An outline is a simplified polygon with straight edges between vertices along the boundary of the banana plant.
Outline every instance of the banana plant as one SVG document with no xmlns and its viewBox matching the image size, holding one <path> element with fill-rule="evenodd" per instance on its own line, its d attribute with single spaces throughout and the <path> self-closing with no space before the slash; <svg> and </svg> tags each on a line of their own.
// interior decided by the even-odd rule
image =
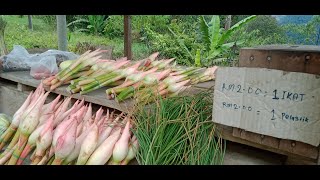
<svg viewBox="0 0 320 180">
<path fill-rule="evenodd" d="M 227 42 L 230 37 L 233 33 L 239 29 L 244 25 L 250 21 L 256 18 L 256 15 L 250 16 L 240 21 L 227 30 L 220 28 L 220 17 L 217 15 L 213 15 L 211 20 L 208 24 L 203 16 L 200 16 L 199 21 L 199 27 L 201 38 L 204 48 L 202 52 L 198 50 L 196 51 L 196 55 L 193 55 L 189 49 L 187 48 L 182 39 L 181 39 L 170 29 L 171 33 L 176 37 L 179 44 L 187 53 L 190 58 L 195 60 L 195 65 L 199 66 L 211 64 L 213 65 L 226 60 L 227 59 L 221 55 L 231 48 L 236 44 L 238 45 L 243 43 L 243 41 L 233 42 Z"/>
</svg>

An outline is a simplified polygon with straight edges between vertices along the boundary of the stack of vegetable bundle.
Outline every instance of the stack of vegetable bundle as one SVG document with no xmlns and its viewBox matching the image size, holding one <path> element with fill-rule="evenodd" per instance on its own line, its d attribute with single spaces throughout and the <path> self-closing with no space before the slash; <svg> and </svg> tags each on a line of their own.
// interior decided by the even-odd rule
<svg viewBox="0 0 320 180">
<path fill-rule="evenodd" d="M 158 52 L 152 54 L 147 58 L 137 61 L 131 61 L 126 58 L 122 58 L 118 60 L 105 60 L 99 59 L 101 56 L 95 56 L 101 52 L 98 51 L 84 53 L 79 59 L 72 62 L 55 76 L 49 78 L 44 81 L 44 85 L 50 85 L 52 90 L 63 84 L 70 84 L 66 89 L 71 93 L 76 93 L 85 94 L 103 87 L 113 87 L 106 90 L 107 98 L 110 99 L 115 99 L 118 101 L 122 101 L 133 96 L 134 92 L 139 91 L 147 86 L 158 84 L 158 88 L 154 89 L 162 96 L 174 96 L 187 89 L 192 85 L 214 79 L 214 73 L 217 68 L 216 66 L 207 69 L 195 67 L 185 68 L 179 67 L 174 64 L 170 64 L 174 61 L 174 58 L 168 59 L 156 60 L 159 54 Z"/>
<path fill-rule="evenodd" d="M 127 164 L 134 158 L 138 147 L 138 143 L 136 137 L 131 135 L 131 119 L 123 114 L 116 115 L 107 108 L 105 115 L 102 106 L 94 115 L 91 104 L 85 104 L 84 100 L 77 100 L 69 110 L 68 107 L 71 101 L 71 97 L 62 100 L 60 95 L 51 102 L 45 105 L 45 101 L 49 93 L 44 91 L 42 83 L 36 90 L 30 93 L 27 99 L 14 115 L 12 122 L 9 127 L 0 138 L 0 150 L 5 149 L 0 156 L 0 164 L 16 165 L 20 165 L 31 155 L 30 159 L 33 165 L 43 165 L 47 164 L 58 165 L 62 164 L 65 165 L 71 164 L 82 165 Z"/>
<path fill-rule="evenodd" d="M 50 86 L 50 90 L 53 90 L 60 86 L 64 84 L 69 84 L 71 80 L 77 78 L 81 76 L 86 76 L 92 73 L 92 71 L 90 71 L 90 67 L 97 63 L 100 58 L 103 57 L 98 55 L 106 51 L 104 50 L 96 49 L 98 50 L 92 51 L 94 52 L 88 51 L 81 55 L 78 59 L 65 62 L 65 63 L 69 63 L 68 65 L 57 74 L 54 76 L 49 77 L 43 81 L 44 85 L 49 86 Z"/>
</svg>

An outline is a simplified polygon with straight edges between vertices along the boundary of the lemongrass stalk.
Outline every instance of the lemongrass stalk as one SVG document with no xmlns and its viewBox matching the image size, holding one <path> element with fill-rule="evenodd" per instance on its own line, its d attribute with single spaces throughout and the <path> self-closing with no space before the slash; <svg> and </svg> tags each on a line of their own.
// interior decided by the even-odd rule
<svg viewBox="0 0 320 180">
<path fill-rule="evenodd" d="M 54 77 L 56 76 L 51 76 L 47 78 L 42 81 L 42 83 L 46 86 L 50 86 L 51 85 L 51 81 L 56 78 Z"/>
<path fill-rule="evenodd" d="M 84 71 L 78 72 L 72 75 L 65 80 L 66 81 L 70 81 L 71 84 L 71 80 L 78 78 L 82 76 L 85 76 L 90 73 L 94 71 L 93 70 L 89 70 L 89 73 L 88 71 Z"/>
<path fill-rule="evenodd" d="M 80 92 L 81 90 L 81 88 L 80 87 L 76 87 L 76 88 L 70 90 L 72 94 L 73 93 L 74 94 Z"/>
<path fill-rule="evenodd" d="M 117 117 L 113 122 L 112 121 L 110 125 L 108 125 L 108 126 L 99 136 L 97 147 L 98 147 L 103 143 L 106 138 L 108 138 L 111 133 L 111 132 L 115 126 L 118 121 L 119 121 L 120 117 Z"/>
<path fill-rule="evenodd" d="M 17 143 L 19 139 L 20 133 L 20 132 L 18 129 L 15 134 L 9 144 L 6 148 L 4 152 L 0 155 L 0 158 L 3 156 L 13 148 Z"/>
<path fill-rule="evenodd" d="M 118 130 L 108 137 L 93 153 L 90 157 L 86 164 L 89 165 L 104 165 L 109 160 L 112 155 L 112 151 L 115 144 L 118 140 L 120 136 L 120 133 L 121 129 L 118 129 Z"/>
<path fill-rule="evenodd" d="M 91 127 L 83 131 L 83 133 L 78 137 L 77 137 L 75 145 L 75 147 L 71 153 L 70 153 L 66 159 L 64 159 L 63 164 L 67 164 L 73 161 L 77 160 L 77 158 L 79 155 L 81 148 L 81 144 L 82 146 L 83 142 L 87 136 L 88 134 L 94 126 L 93 124 Z"/>
<path fill-rule="evenodd" d="M 52 161 L 52 165 L 60 165 L 63 161 L 73 150 L 75 146 L 76 138 L 76 132 L 77 122 L 75 118 L 64 130 L 60 136 L 58 138 L 56 146 L 54 146 L 55 154 L 55 158 L 53 162 Z"/>
<path fill-rule="evenodd" d="M 32 162 L 35 158 L 35 151 L 33 151 L 30 157 L 30 159 Z"/>
<path fill-rule="evenodd" d="M 52 165 L 53 161 L 55 160 L 55 156 L 53 156 L 55 155 L 51 156 L 47 164 L 48 165 Z"/>
<path fill-rule="evenodd" d="M 50 148 L 48 148 L 45 153 L 45 154 L 37 164 L 38 165 L 45 165 L 47 161 L 49 158 L 49 156 Z"/>
<path fill-rule="evenodd" d="M 61 77 L 65 76 L 68 72 L 69 71 L 73 70 L 75 67 L 84 61 L 87 61 L 97 55 L 103 51 L 100 51 L 100 49 L 98 49 L 92 52 L 88 51 L 83 54 L 69 66 L 65 69 L 59 73 L 57 75 L 58 79 L 60 80 Z"/>
<path fill-rule="evenodd" d="M 131 62 L 129 61 L 125 61 L 117 62 L 118 61 L 114 62 L 115 63 L 108 65 L 110 66 L 102 67 L 102 69 L 103 69 L 107 71 L 107 72 L 111 72 L 121 68 Z"/>
<path fill-rule="evenodd" d="M 27 143 L 24 149 L 21 154 L 19 159 L 16 164 L 16 165 L 20 165 L 22 164 L 24 159 L 26 159 L 30 152 L 32 152 L 35 148 L 37 146 L 33 145 L 35 144 L 31 145 Z M 32 160 L 36 157 L 34 156 L 35 154 L 35 150 L 33 155 L 32 153 L 33 156 L 30 157 L 31 161 Z"/>
<path fill-rule="evenodd" d="M 134 91 L 135 89 L 131 86 L 127 88 L 125 88 L 127 89 L 123 91 L 117 96 L 115 98 L 117 102 L 120 102 L 130 97 L 128 96 L 131 95 Z"/>
<path fill-rule="evenodd" d="M 12 136 L 17 130 L 21 120 L 21 118 L 25 110 L 26 112 L 27 108 L 30 104 L 34 93 L 32 91 L 28 96 L 24 103 L 22 105 L 18 110 L 13 116 L 13 119 L 10 125 L 5 132 L 1 135 L 0 140 L 0 151 L 4 147 L 11 138 Z M 38 92 L 39 89 L 38 88 L 42 85 L 39 85 L 39 86 L 36 91 Z"/>
<path fill-rule="evenodd" d="M 15 148 L 17 148 L 17 143 L 13 148 L 8 151 L 4 156 L 0 158 L 0 165 L 3 165 L 9 160 L 13 153 Z"/>
<path fill-rule="evenodd" d="M 32 132 L 28 139 L 28 141 L 25 147 L 20 156 L 21 156 L 21 159 L 20 158 L 17 162 L 17 165 L 22 164 L 22 161 L 20 160 L 26 158 L 28 155 L 33 149 L 36 145 L 36 142 L 42 130 L 45 125 L 40 125 L 42 126 L 37 127 L 37 129 Z"/>
<path fill-rule="evenodd" d="M 126 157 L 121 163 L 121 165 L 126 165 L 132 160 L 136 157 L 135 156 L 137 153 L 139 147 L 138 140 L 136 139 L 134 140 L 132 140 L 130 145 L 129 148 L 128 153 Z"/>
<path fill-rule="evenodd" d="M 107 96 L 113 94 L 117 94 L 127 89 L 129 87 L 118 87 L 116 88 L 111 88 L 106 90 L 106 92 Z"/>
<path fill-rule="evenodd" d="M 174 97 L 178 95 L 182 92 L 191 87 L 191 85 L 189 86 L 184 86 L 182 87 L 177 91 L 173 93 L 169 94 L 169 97 Z"/>
<path fill-rule="evenodd" d="M 43 125 L 45 125 L 40 134 L 39 138 L 37 138 L 36 145 L 36 151 L 35 155 L 37 160 L 34 162 L 37 164 L 45 154 L 47 148 L 49 148 L 52 142 L 53 135 L 54 121 L 54 115 L 51 115 L 51 116 L 48 121 Z"/>
<path fill-rule="evenodd" d="M 168 86 L 168 91 L 172 93 L 176 92 L 182 87 L 188 83 L 190 82 L 190 80 L 186 80 L 178 83 L 172 84 Z"/>
<path fill-rule="evenodd" d="M 89 65 L 91 65 L 95 63 L 95 61 L 102 57 L 103 56 L 98 56 L 91 59 L 86 60 L 88 61 L 84 61 L 80 63 L 73 69 L 67 73 L 62 77 L 61 76 L 60 81 L 64 81 L 69 77 L 78 72 L 82 69 Z"/>
<path fill-rule="evenodd" d="M 114 82 L 124 78 L 124 76 L 122 75 L 118 75 L 120 76 L 117 76 L 113 78 L 103 82 L 100 84 L 91 88 L 92 87 L 84 87 L 82 91 L 80 93 L 81 95 L 86 94 L 93 91 L 105 86 L 110 85 L 108 84 L 114 83 Z"/>
<path fill-rule="evenodd" d="M 46 114 L 52 111 L 53 111 L 54 108 L 58 103 L 61 97 L 61 95 L 58 95 L 54 100 L 49 103 L 43 105 L 41 114 Z"/>
<path fill-rule="evenodd" d="M 79 82 L 78 85 L 83 87 L 84 88 L 88 88 L 93 87 L 97 85 L 102 81 L 102 82 L 117 76 L 119 74 L 115 73 L 111 73 L 109 74 L 104 74 L 99 76 L 95 78 L 86 79 Z"/>
<path fill-rule="evenodd" d="M 150 70 L 145 72 L 129 75 L 126 79 L 126 81 L 122 84 L 118 86 L 111 89 L 109 89 L 106 91 L 107 95 L 109 95 L 113 93 L 113 94 L 117 94 L 124 90 L 126 86 L 127 87 L 130 86 L 138 82 L 139 81 L 140 81 L 147 75 L 156 71 L 159 68 L 153 68 Z"/>
<path fill-rule="evenodd" d="M 88 84 L 81 86 L 79 87 L 81 87 L 81 91 L 86 91 L 98 86 L 104 82 L 114 78 L 118 76 L 116 75 L 112 75 L 114 76 L 109 76 L 104 78 L 98 79 L 94 79 L 96 80 Z M 111 83 L 113 83 L 112 81 Z"/>
<path fill-rule="evenodd" d="M 121 136 L 119 139 L 116 143 L 114 147 L 111 161 L 113 161 L 113 164 L 120 164 L 122 160 L 124 160 L 126 157 L 128 153 L 129 148 L 130 130 L 130 120 L 128 120 Z"/>
<path fill-rule="evenodd" d="M 64 82 L 60 81 L 58 83 L 51 85 L 50 90 L 51 91 L 55 90 L 57 88 L 62 85 L 63 85 Z"/>
<path fill-rule="evenodd" d="M 39 123 L 39 120 L 40 110 L 44 103 L 46 99 L 49 94 L 49 92 L 48 92 L 41 96 L 35 104 L 30 111 L 30 112 L 22 122 L 21 122 L 19 126 L 20 134 L 18 145 L 9 161 L 8 165 L 12 165 L 16 164 L 16 163 L 26 144 L 27 144 L 28 138 L 30 135 L 36 128 Z"/>
<path fill-rule="evenodd" d="M 65 134 L 66 130 L 67 129 L 68 129 L 75 120 L 76 119 L 71 119 L 71 118 L 61 122 L 56 128 L 53 135 L 52 144 L 53 147 L 56 147 L 58 143 L 59 138 Z"/>
<path fill-rule="evenodd" d="M 98 143 L 98 139 L 99 135 L 98 131 L 98 127 L 95 123 L 93 127 L 90 131 L 87 136 L 84 140 L 82 145 L 81 146 L 79 156 L 76 163 L 78 165 L 84 165 L 87 161 L 96 148 L 96 147 Z"/>
<path fill-rule="evenodd" d="M 94 122 L 97 123 L 101 118 L 104 111 L 101 106 L 98 111 L 97 111 L 95 115 Z"/>
<path fill-rule="evenodd" d="M 160 69 L 162 69 L 168 66 L 171 62 L 175 60 L 175 58 L 170 58 L 172 59 L 165 60 L 155 66 L 158 67 Z"/>
<path fill-rule="evenodd" d="M 50 84 L 51 86 L 59 82 L 60 81 L 56 78 L 54 79 L 50 82 Z"/>
<path fill-rule="evenodd" d="M 120 102 L 133 96 L 135 90 L 137 90 L 137 89 L 145 87 L 145 84 L 141 82 L 139 82 L 135 84 L 126 88 L 127 89 L 123 89 L 118 96 L 115 96 L 116 101 L 119 102 Z"/>
</svg>

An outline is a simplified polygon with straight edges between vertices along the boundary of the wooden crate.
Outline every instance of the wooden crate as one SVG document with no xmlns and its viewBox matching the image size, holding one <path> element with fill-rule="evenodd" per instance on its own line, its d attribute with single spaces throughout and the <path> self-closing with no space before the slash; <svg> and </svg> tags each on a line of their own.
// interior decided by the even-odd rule
<svg viewBox="0 0 320 180">
<path fill-rule="evenodd" d="M 240 50 L 239 67 L 249 67 L 274 69 L 279 70 L 295 72 L 301 72 L 320 75 L 320 47 L 314 46 L 259 46 L 261 47 L 249 48 L 244 48 Z M 238 128 L 234 128 L 220 125 L 220 129 L 224 138 L 231 141 L 278 153 L 288 156 L 287 163 L 304 164 L 319 164 L 319 148 L 305 143 L 282 139 L 272 137 L 246 131 Z"/>
</svg>

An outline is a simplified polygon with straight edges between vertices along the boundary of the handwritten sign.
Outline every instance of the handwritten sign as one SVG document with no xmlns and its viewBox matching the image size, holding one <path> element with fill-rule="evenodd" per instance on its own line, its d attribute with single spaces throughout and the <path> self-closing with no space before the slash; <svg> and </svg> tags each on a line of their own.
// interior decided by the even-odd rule
<svg viewBox="0 0 320 180">
<path fill-rule="evenodd" d="M 314 146 L 318 146 L 320 142 L 320 76 L 310 74 L 258 68 L 245 68 L 229 67 L 227 68 L 220 68 L 217 70 L 214 95 L 213 122 L 239 128 L 252 132 L 284 139 L 294 140 L 310 144 Z"/>
</svg>

